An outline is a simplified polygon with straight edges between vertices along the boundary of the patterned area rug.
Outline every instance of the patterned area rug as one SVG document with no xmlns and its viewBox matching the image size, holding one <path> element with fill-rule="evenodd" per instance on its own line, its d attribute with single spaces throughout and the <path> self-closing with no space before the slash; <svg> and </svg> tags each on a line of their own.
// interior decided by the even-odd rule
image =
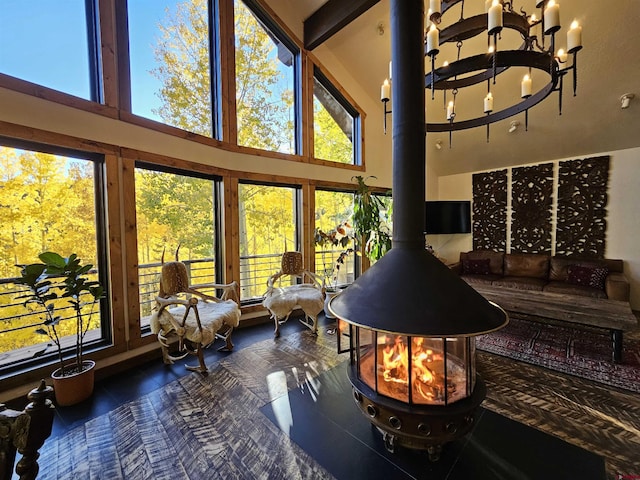
<svg viewBox="0 0 640 480">
<path fill-rule="evenodd" d="M 512 317 L 506 327 L 494 333 L 477 337 L 477 348 L 481 350 L 554 370 L 612 386 L 640 393 L 640 341 L 634 338 L 625 338 L 623 344 L 623 362 L 619 364 L 612 364 L 612 344 L 607 330 L 582 328 L 578 329 L 529 321 Z"/>
</svg>

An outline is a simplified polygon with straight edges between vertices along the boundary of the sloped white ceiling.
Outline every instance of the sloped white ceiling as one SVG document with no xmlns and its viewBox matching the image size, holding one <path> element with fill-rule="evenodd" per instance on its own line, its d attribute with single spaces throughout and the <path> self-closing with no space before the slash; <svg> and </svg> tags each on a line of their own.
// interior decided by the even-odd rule
<svg viewBox="0 0 640 480">
<path fill-rule="evenodd" d="M 559 0 L 562 29 L 557 35 L 556 47 L 563 47 L 566 43 L 566 33 L 572 20 L 577 19 L 583 27 L 583 50 L 578 53 L 578 85 L 576 98 L 572 96 L 571 76 L 567 75 L 564 82 L 562 115 L 558 116 L 558 97 L 556 93 L 529 111 L 529 130 L 524 130 L 524 114 L 490 125 L 490 142 L 486 143 L 486 131 L 484 127 L 453 133 L 451 149 L 448 134 L 432 133 L 427 135 L 427 162 L 440 175 L 497 168 L 562 158 L 580 158 L 591 154 L 640 147 L 640 3 L 636 0 L 620 0 L 613 2 L 586 0 Z M 382 0 L 372 8 L 327 41 L 325 45 L 360 84 L 363 90 L 375 100 L 379 98 L 381 82 L 388 76 L 390 55 L 389 0 Z M 268 3 L 276 3 L 294 32 L 302 32 L 302 21 L 324 4 L 325 0 L 277 0 Z M 501 74 L 492 89 L 497 107 L 511 95 L 518 95 L 523 71 L 519 70 Z M 465 110 L 472 107 L 481 110 L 487 84 L 482 84 L 477 92 L 461 90 L 458 97 L 458 118 L 465 118 Z M 427 94 L 426 110 L 428 118 L 439 122 L 444 115 L 442 93 L 437 92 L 435 101 Z M 367 136 L 382 134 L 382 108 L 376 112 L 367 112 Z M 524 10 L 537 13 L 534 0 L 513 0 L 514 11 Z M 517 48 L 521 41 L 506 32 L 498 44 L 504 48 Z M 467 0 L 465 7 L 465 18 L 477 13 L 474 8 L 482 8 L 484 2 Z M 635 93 L 629 109 L 621 110 L 620 96 L 628 92 Z M 547 82 L 548 76 L 534 71 L 534 92 Z M 447 58 L 454 59 L 455 51 L 442 51 L 435 65 Z M 444 22 L 459 18 L 460 10 L 455 8 L 444 17 Z M 470 40 L 463 48 L 463 52 L 480 53 Z M 522 124 L 514 133 L 507 133 L 512 119 Z M 487 38 L 483 35 L 479 41 L 480 48 L 485 48 Z M 440 151 L 434 146 L 439 139 L 444 147 Z M 379 24 L 384 32 L 380 34 Z"/>
</svg>

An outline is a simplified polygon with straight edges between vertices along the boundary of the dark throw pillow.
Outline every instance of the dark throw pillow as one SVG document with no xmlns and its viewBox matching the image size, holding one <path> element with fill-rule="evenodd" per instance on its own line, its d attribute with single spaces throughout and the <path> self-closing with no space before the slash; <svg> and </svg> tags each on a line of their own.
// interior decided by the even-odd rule
<svg viewBox="0 0 640 480">
<path fill-rule="evenodd" d="M 488 275 L 491 273 L 490 266 L 490 259 L 477 259 L 479 260 L 463 259 L 463 274 Z"/>
<path fill-rule="evenodd" d="M 586 266 L 578 265 L 568 265 L 568 283 L 578 285 L 586 286 L 602 290 L 605 288 L 605 281 L 608 274 L 609 273 L 608 268 L 604 267 Z"/>
</svg>

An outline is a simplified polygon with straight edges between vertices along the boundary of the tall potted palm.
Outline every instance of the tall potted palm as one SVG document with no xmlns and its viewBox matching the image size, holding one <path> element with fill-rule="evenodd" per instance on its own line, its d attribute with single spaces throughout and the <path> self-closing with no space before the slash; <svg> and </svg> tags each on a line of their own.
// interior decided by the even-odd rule
<svg viewBox="0 0 640 480">
<path fill-rule="evenodd" d="M 36 333 L 48 336 L 56 347 L 59 366 L 52 374 L 55 395 L 58 405 L 66 406 L 81 402 L 93 394 L 95 361 L 83 359 L 83 342 L 99 300 L 104 297 L 104 289 L 98 281 L 90 280 L 87 275 L 94 265 L 89 264 L 83 265 L 75 253 L 66 258 L 54 252 L 46 252 L 39 255 L 40 262 L 27 265 L 21 267 L 21 277 L 15 282 L 27 287 L 29 292 L 17 298 L 24 299 L 25 307 L 37 310 L 42 316 L 42 326 L 37 329 Z M 63 339 L 60 333 L 60 324 L 64 321 L 74 322 L 75 347 L 71 361 L 66 364 L 62 345 Z M 59 312 L 70 307 L 73 313 L 71 318 L 64 319 Z"/>
</svg>

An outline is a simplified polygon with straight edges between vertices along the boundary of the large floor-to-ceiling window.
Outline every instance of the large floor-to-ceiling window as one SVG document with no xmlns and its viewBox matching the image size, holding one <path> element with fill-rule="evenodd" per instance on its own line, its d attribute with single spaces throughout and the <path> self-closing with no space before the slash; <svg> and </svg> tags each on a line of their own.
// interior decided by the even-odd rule
<svg viewBox="0 0 640 480">
<path fill-rule="evenodd" d="M 298 153 L 298 113 L 296 87 L 299 53 L 293 42 L 285 36 L 272 20 L 263 13 L 255 1 L 234 0 L 235 67 L 236 105 L 238 145 L 291 154 Z"/>
<path fill-rule="evenodd" d="M 15 283 L 23 265 L 40 262 L 38 255 L 51 251 L 67 257 L 74 253 L 86 264 L 94 265 L 87 275 L 92 279 L 101 281 L 107 287 L 103 194 L 103 164 L 100 156 L 86 153 L 58 150 L 32 145 L 11 145 L 6 142 L 0 146 L 0 371 L 20 367 L 55 358 L 56 351 L 46 335 L 40 334 L 46 317 L 37 306 L 24 304 L 25 287 Z M 98 314 L 93 316 L 85 342 L 89 344 L 106 343 L 110 338 L 110 326 L 107 305 L 105 300 Z M 75 318 L 70 305 L 62 301 L 68 308 L 59 308 L 56 313 L 60 318 L 58 329 L 63 347 L 71 347 L 75 341 Z"/>
<path fill-rule="evenodd" d="M 139 290 L 140 296 L 140 316 L 142 325 L 146 326 L 153 309 L 155 297 L 158 293 L 161 267 L 163 262 L 178 260 L 186 264 L 190 285 L 213 283 L 217 281 L 218 255 L 217 249 L 218 185 L 219 181 L 214 178 L 196 177 L 185 172 L 163 171 L 141 163 L 136 169 L 135 176 Z"/>
<path fill-rule="evenodd" d="M 55 2 L 47 0 L 8 0 L 0 3 L 0 72 L 82 98 L 100 102 L 96 25 L 95 2 L 88 0 L 67 0 Z"/>
<path fill-rule="evenodd" d="M 265 292 L 269 276 L 279 271 L 282 252 L 298 250 L 300 245 L 298 223 L 299 190 L 293 187 L 248 183 L 241 183 L 239 187 L 240 275 L 241 301 L 258 301 Z"/>
<path fill-rule="evenodd" d="M 211 13 L 206 0 L 187 1 L 179 0 L 128 0 L 129 63 L 131 92 L 131 112 L 191 132 L 210 137 L 215 136 L 214 125 L 216 108 L 212 88 L 215 69 L 215 49 L 211 48 L 214 36 Z"/>
<path fill-rule="evenodd" d="M 327 287 L 338 287 L 353 282 L 355 278 L 357 261 L 357 246 L 352 223 L 353 209 L 353 193 L 329 190 L 315 189 L 315 229 L 314 234 L 315 256 L 315 273 L 323 278 Z"/>
<path fill-rule="evenodd" d="M 360 127 L 360 116 L 356 110 L 338 89 L 319 68 L 315 66 L 314 71 L 313 96 L 313 127 L 314 157 L 339 163 L 360 165 L 361 161 L 359 143 Z"/>
</svg>

